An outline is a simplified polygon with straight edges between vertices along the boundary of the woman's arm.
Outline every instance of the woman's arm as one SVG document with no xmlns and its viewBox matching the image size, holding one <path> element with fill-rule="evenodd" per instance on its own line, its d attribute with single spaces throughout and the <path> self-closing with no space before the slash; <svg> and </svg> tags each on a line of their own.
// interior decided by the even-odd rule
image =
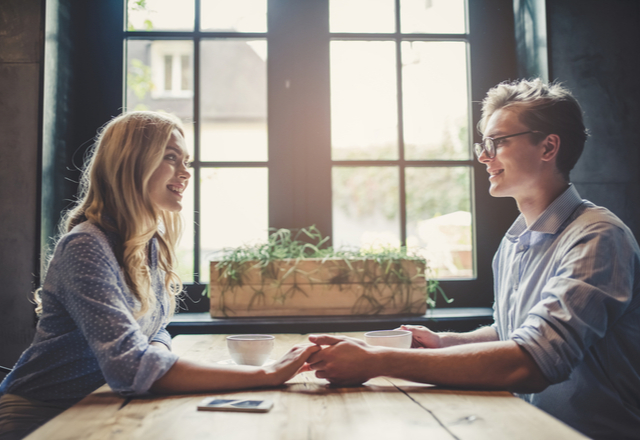
<svg viewBox="0 0 640 440">
<path fill-rule="evenodd" d="M 281 385 L 299 372 L 310 355 L 320 350 L 315 344 L 305 346 L 295 346 L 273 365 L 262 367 L 238 366 L 206 365 L 180 359 L 161 377 L 155 381 L 150 390 L 155 393 L 167 394 L 214 391 L 275 386 Z"/>
</svg>

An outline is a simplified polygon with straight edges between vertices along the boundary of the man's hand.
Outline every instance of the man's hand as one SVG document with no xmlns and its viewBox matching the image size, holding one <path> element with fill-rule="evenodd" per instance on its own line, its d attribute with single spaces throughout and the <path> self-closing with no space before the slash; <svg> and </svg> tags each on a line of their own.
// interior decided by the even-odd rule
<svg viewBox="0 0 640 440">
<path fill-rule="evenodd" d="M 411 348 L 442 348 L 442 342 L 439 334 L 434 332 L 423 326 L 406 325 L 402 325 L 399 329 L 411 331 L 413 335 L 412 341 Z"/>
<path fill-rule="evenodd" d="M 498 333 L 490 326 L 482 327 L 470 332 L 461 333 L 449 332 L 444 332 L 436 333 L 423 326 L 403 325 L 399 329 L 412 331 L 413 336 L 411 348 L 430 348 L 428 349 L 442 348 L 473 343 L 499 341 Z"/>
<path fill-rule="evenodd" d="M 326 346 L 321 350 L 311 355 L 307 361 L 311 370 L 316 370 L 316 377 L 326 379 L 333 384 L 347 386 L 359 385 L 376 376 L 374 372 L 374 354 L 378 349 L 368 345 L 361 340 L 344 336 L 310 335 L 308 340 L 320 346 Z"/>
</svg>

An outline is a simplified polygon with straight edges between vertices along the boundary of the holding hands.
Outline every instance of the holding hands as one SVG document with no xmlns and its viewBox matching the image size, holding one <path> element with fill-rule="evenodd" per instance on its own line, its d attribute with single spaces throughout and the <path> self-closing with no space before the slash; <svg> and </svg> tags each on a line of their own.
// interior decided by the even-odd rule
<svg viewBox="0 0 640 440">
<path fill-rule="evenodd" d="M 374 377 L 391 375 L 395 377 L 399 374 L 402 364 L 408 362 L 411 350 L 370 345 L 359 339 L 346 336 L 320 335 L 310 335 L 309 341 L 323 348 L 309 356 L 304 371 L 312 370 L 316 372 L 316 377 L 326 379 L 333 384 L 345 386 L 359 385 Z M 398 329 L 412 332 L 411 348 L 425 349 L 441 348 L 446 345 L 443 334 L 436 333 L 423 326 L 403 325 Z"/>
<path fill-rule="evenodd" d="M 319 345 L 308 345 L 298 345 L 294 346 L 283 356 L 273 364 L 263 367 L 268 377 L 271 377 L 270 384 L 276 386 L 282 384 L 299 373 L 310 370 L 308 363 L 310 357 L 315 353 L 320 351 Z"/>
<path fill-rule="evenodd" d="M 309 341 L 323 348 L 310 355 L 303 371 L 311 370 L 316 372 L 316 377 L 327 380 L 333 384 L 345 386 L 359 385 L 375 377 L 392 375 L 396 378 L 401 364 L 407 361 L 406 355 L 410 355 L 409 350 L 403 349 L 369 345 L 362 340 L 345 336 L 317 335 L 310 335 Z M 446 345 L 442 334 L 436 333 L 421 325 L 403 325 L 397 330 L 406 330 L 412 333 L 411 348 L 423 349 L 428 348 L 441 348 Z"/>
<path fill-rule="evenodd" d="M 487 384 L 503 389 L 511 389 L 512 383 L 505 383 L 503 378 L 508 377 L 504 371 L 495 367 L 497 358 L 509 360 L 497 362 L 498 365 L 505 365 L 508 371 L 515 365 L 519 369 L 523 364 L 526 372 L 533 362 L 514 341 L 500 342 L 496 331 L 492 326 L 483 327 L 464 333 L 442 332 L 436 333 L 423 326 L 404 325 L 397 329 L 412 332 L 411 349 L 399 348 L 403 345 L 384 346 L 370 345 L 361 340 L 345 336 L 313 335 L 309 337 L 310 342 L 322 347 L 320 350 L 310 355 L 307 361 L 306 370 L 315 370 L 317 378 L 324 378 L 333 384 L 345 386 L 352 385 L 359 385 L 374 377 L 386 376 L 424 383 L 460 386 L 478 386 L 487 387 Z M 475 362 L 474 371 L 485 371 L 485 377 L 469 376 L 466 363 Z M 378 336 L 389 336 L 394 331 L 371 332 L 387 334 Z"/>
<path fill-rule="evenodd" d="M 346 386 L 359 385 L 376 376 L 375 356 L 382 348 L 370 346 L 358 339 L 345 336 L 311 335 L 308 339 L 313 343 L 324 347 L 319 351 L 311 355 L 308 360 L 309 370 L 316 370 L 316 377 L 326 379 L 333 384 Z"/>
</svg>

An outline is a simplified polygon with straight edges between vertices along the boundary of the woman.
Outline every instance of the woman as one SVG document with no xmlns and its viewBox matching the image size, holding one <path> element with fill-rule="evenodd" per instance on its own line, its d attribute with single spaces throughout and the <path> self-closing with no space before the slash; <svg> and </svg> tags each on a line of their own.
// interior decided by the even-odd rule
<svg viewBox="0 0 640 440">
<path fill-rule="evenodd" d="M 233 367 L 201 365 L 182 360 L 170 351 L 171 339 L 165 327 L 171 316 L 182 285 L 175 271 L 175 248 L 181 229 L 182 194 L 188 185 L 190 174 L 187 168 L 188 155 L 180 122 L 170 115 L 151 112 L 132 112 L 116 117 L 103 128 L 82 178 L 80 200 L 74 209 L 67 213 L 62 224 L 63 235 L 58 241 L 39 294 L 37 311 L 40 316 L 34 341 L 21 357 L 13 370 L 0 385 L 0 439 L 20 438 L 81 399 L 106 382 L 115 391 L 123 395 L 136 395 L 150 391 L 156 393 L 188 393 L 280 385 L 297 373 L 317 347 L 293 347 L 282 359 L 268 367 Z"/>
</svg>

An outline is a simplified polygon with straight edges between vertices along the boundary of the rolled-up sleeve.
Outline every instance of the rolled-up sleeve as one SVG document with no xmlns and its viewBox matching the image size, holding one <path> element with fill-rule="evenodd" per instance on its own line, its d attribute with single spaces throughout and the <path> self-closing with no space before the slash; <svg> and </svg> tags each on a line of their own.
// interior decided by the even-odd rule
<svg viewBox="0 0 640 440">
<path fill-rule="evenodd" d="M 113 390 L 124 395 L 139 394 L 147 392 L 154 382 L 168 371 L 179 357 L 169 351 L 149 344 L 150 338 L 143 333 L 132 312 L 131 296 L 123 282 L 121 270 L 111 252 L 103 247 L 106 245 L 90 234 L 74 234 L 59 244 L 61 254 L 57 264 L 56 273 L 65 278 L 61 284 L 65 286 L 61 299 L 95 356 L 106 381 Z M 170 335 L 164 329 L 157 332 L 151 339 L 170 345 Z"/>
<path fill-rule="evenodd" d="M 145 353 L 141 356 L 131 385 L 127 384 L 118 390 L 114 389 L 124 395 L 139 394 L 147 392 L 156 380 L 163 376 L 173 365 L 179 359 L 176 355 L 167 350 L 149 345 Z"/>
<path fill-rule="evenodd" d="M 169 332 L 163 327 L 151 338 L 150 342 L 159 342 L 165 345 L 170 351 L 171 349 L 171 336 Z"/>
<path fill-rule="evenodd" d="M 560 260 L 554 274 L 545 285 L 540 300 L 529 312 L 523 324 L 512 333 L 511 338 L 530 353 L 546 378 L 553 384 L 566 380 L 592 344 L 603 337 L 607 331 L 625 311 L 632 299 L 634 264 L 634 249 L 624 230 L 610 223 L 602 222 L 590 225 L 577 237 Z"/>
</svg>

